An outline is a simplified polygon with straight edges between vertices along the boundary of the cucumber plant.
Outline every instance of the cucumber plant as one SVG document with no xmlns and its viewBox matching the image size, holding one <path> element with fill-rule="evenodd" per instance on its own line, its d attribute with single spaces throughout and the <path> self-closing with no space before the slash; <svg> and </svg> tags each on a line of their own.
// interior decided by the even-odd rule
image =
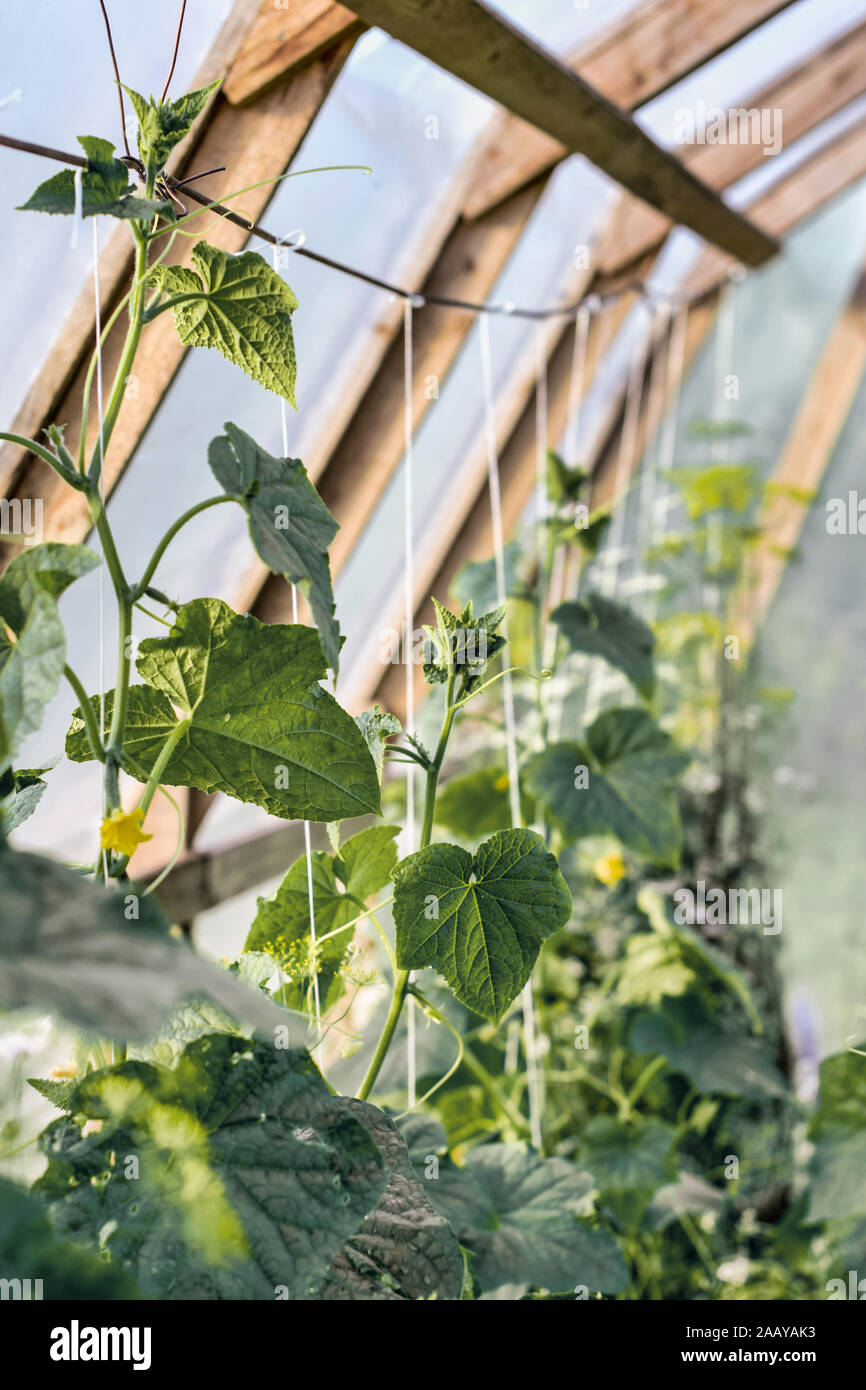
<svg viewBox="0 0 866 1390">
<path fill-rule="evenodd" d="M 593 556 L 608 522 L 583 506 L 587 475 L 552 454 L 540 562 L 508 550 L 509 604 L 497 606 L 491 561 L 458 575 L 458 611 L 439 600 L 421 652 L 439 731 L 409 735 L 378 706 L 353 719 L 322 684 L 339 666 L 341 643 L 327 551 L 337 528 L 298 459 L 274 457 L 234 422 L 207 447 L 217 491 L 173 520 L 139 576 L 132 576 L 104 503 L 104 466 L 141 339 L 166 312 L 185 346 L 215 348 L 265 389 L 295 405 L 294 293 L 256 251 L 232 255 L 198 240 L 187 267 L 167 259 L 183 228 L 164 164 L 206 104 L 209 88 L 173 101 L 129 95 L 139 122 L 138 158 L 118 159 L 108 141 L 86 136 L 83 173 L 60 172 L 35 191 L 24 210 L 123 220 L 134 244 L 133 281 L 101 333 L 125 319 L 126 338 L 92 445 L 88 433 L 101 342 L 86 372 L 78 439 L 52 424 L 43 440 L 0 436 L 31 451 L 84 499 L 113 590 L 120 638 L 113 689 L 94 696 L 77 677 L 57 604 L 64 591 L 101 562 L 95 548 L 47 542 L 19 550 L 0 580 L 0 1000 L 7 1009 L 47 1009 L 80 1032 L 70 1064 L 30 1083 L 60 1112 L 37 1139 L 45 1163 L 25 1203 L 18 1184 L 0 1181 L 0 1212 L 20 1211 L 3 1248 L 4 1265 L 37 1258 L 53 1296 L 339 1300 L 720 1296 L 752 1286 L 769 1298 L 786 1277 L 810 1288 L 809 1245 L 825 1220 L 843 1227 L 836 1173 L 850 1146 L 852 1111 L 833 1102 L 856 1058 L 833 1059 L 817 1119 L 817 1196 L 786 1243 L 762 1212 L 748 1232 L 738 1179 L 718 1169 L 747 1122 L 758 1132 L 792 1103 L 784 1068 L 767 1044 L 746 969 L 670 913 L 664 894 L 695 859 L 682 823 L 683 774 L 693 759 L 671 737 L 653 630 L 623 604 L 590 591 L 546 611 L 551 572 L 570 555 Z M 252 803 L 281 818 L 326 824 L 331 846 L 297 860 L 258 910 L 229 968 L 203 962 L 172 933 L 155 893 L 129 876 L 154 798 L 178 784 Z M 263 624 L 208 596 L 177 605 L 158 587 L 162 557 L 195 515 L 228 504 L 242 508 L 258 558 L 306 595 L 314 624 Z M 14 849 L 8 838 L 50 792 L 50 767 L 21 769 L 17 757 L 65 680 L 73 694 L 66 757 L 102 765 L 104 808 L 94 824 L 93 864 L 73 867 Z M 577 718 L 573 653 L 619 671 L 628 694 L 584 726 Z M 408 998 L 431 1025 L 420 1100 L 406 1110 L 402 1034 Z M 399 859 L 400 793 L 389 766 L 417 768 L 424 800 L 418 849 Z M 517 684 L 519 787 L 510 789 L 499 695 L 506 668 L 523 677 Z M 519 996 L 532 975 L 542 1046 L 528 1056 L 519 1030 Z M 133 623 L 145 603 L 163 608 L 165 633 L 132 643 Z M 391 979 L 383 1019 L 355 1002 L 383 968 Z M 530 1140 L 527 1080 L 542 1088 L 541 1147 Z M 739 1284 L 718 1272 L 750 1242 L 750 1273 Z M 550 691 L 566 690 L 568 737 L 559 736 Z M 347 1040 L 325 1080 L 324 1056 L 339 1037 Z M 373 822 L 345 838 L 341 823 L 362 815 Z M 4 1129 L 0 1158 L 25 1147 Z M 732 500 L 717 478 L 712 507 Z"/>
</svg>

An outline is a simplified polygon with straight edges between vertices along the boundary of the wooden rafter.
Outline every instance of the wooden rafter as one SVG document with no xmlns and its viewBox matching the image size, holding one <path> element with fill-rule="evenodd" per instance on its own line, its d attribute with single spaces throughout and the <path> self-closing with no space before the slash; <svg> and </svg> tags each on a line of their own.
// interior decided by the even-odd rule
<svg viewBox="0 0 866 1390">
<path fill-rule="evenodd" d="M 244 105 L 259 98 L 293 72 L 342 39 L 357 37 L 365 27 L 352 12 L 332 0 L 292 0 L 291 6 L 279 6 L 269 0 L 248 32 L 225 77 L 221 90 L 226 99 L 234 105 Z"/>
<path fill-rule="evenodd" d="M 657 0 L 637 6 L 601 37 L 578 49 L 567 61 L 586 81 L 624 110 L 633 111 L 709 61 L 788 6 L 794 0 L 696 0 Z M 480 215 L 533 179 L 550 170 L 569 153 L 563 145 L 511 113 L 501 113 L 496 145 L 480 170 L 466 214 L 469 218 Z"/>
<path fill-rule="evenodd" d="M 742 652 L 750 646 L 771 605 L 794 547 L 798 541 L 811 504 L 807 498 L 818 489 L 849 415 L 866 368 L 866 270 L 864 266 L 845 307 L 832 330 L 806 390 L 772 479 L 773 483 L 760 520 L 761 539 L 748 567 L 747 587 L 738 596 L 733 611 L 732 630 L 739 636 Z"/>
<path fill-rule="evenodd" d="M 775 241 L 729 207 L 668 152 L 655 143 L 639 125 L 577 75 L 533 43 L 478 0 L 357 0 L 356 11 L 368 22 L 377 25 L 564 144 L 570 152 L 581 153 L 623 187 L 748 265 L 760 265 L 778 250 Z"/>
<path fill-rule="evenodd" d="M 785 150 L 866 92 L 866 23 L 859 25 L 768 86 L 756 90 L 742 100 L 735 109 L 779 112 L 779 129 Z M 682 160 L 714 189 L 724 190 L 766 163 L 764 146 L 758 141 L 743 140 L 729 143 L 697 143 L 682 147 Z M 617 273 L 635 258 L 660 245 L 671 226 L 669 221 L 636 199 L 629 199 L 624 212 L 624 233 L 616 258 L 603 268 L 607 274 Z M 765 206 L 752 210 L 753 221 L 777 234 L 779 224 Z"/>
</svg>

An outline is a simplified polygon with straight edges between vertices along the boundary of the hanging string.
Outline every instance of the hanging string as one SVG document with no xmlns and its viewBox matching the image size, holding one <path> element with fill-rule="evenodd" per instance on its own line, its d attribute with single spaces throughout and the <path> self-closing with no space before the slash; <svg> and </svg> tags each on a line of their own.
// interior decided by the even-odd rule
<svg viewBox="0 0 866 1390">
<path fill-rule="evenodd" d="M 413 632 L 415 605 L 414 526 L 414 478 L 413 341 L 413 301 L 407 298 L 404 302 L 404 600 L 405 732 L 410 735 L 415 733 L 415 677 Z M 410 994 L 407 1001 L 407 1083 L 408 1109 L 416 1105 L 417 1075 L 416 1010 L 414 997 Z M 406 771 L 406 854 L 414 853 L 416 846 L 415 789 L 415 764 L 410 762 Z"/>
<path fill-rule="evenodd" d="M 622 425 L 613 490 L 613 517 L 608 544 L 602 553 L 601 559 L 604 566 L 599 589 L 611 601 L 616 596 L 620 566 L 624 555 L 625 528 L 631 478 L 635 463 L 646 360 L 649 349 L 649 339 L 638 331 L 632 352 L 628 373 Z M 592 663 L 586 686 L 583 719 L 584 725 L 590 724 L 598 712 L 607 678 L 599 672 L 599 662 Z"/>
<path fill-rule="evenodd" d="M 672 304 L 658 304 L 652 330 L 653 352 L 646 412 L 646 448 L 643 466 L 640 471 L 638 495 L 638 523 L 635 553 L 634 573 L 636 584 L 642 582 L 635 595 L 635 606 L 641 613 L 647 609 L 651 590 L 647 561 L 655 504 L 659 463 L 656 437 L 664 411 L 667 364 L 666 348 L 669 343 L 672 324 Z"/>
<path fill-rule="evenodd" d="M 714 369 L 713 418 L 720 423 L 728 425 L 731 415 L 731 404 L 727 389 L 727 381 L 733 361 L 735 321 L 733 290 L 729 287 L 723 297 L 717 323 L 714 347 Z M 707 571 L 715 565 L 720 565 L 723 557 L 723 520 L 712 514 L 707 523 Z M 711 451 L 713 459 L 723 464 L 729 462 L 730 442 L 726 433 L 713 440 Z M 703 602 L 705 607 L 710 607 L 708 600 L 712 596 L 712 606 L 718 613 L 721 609 L 723 590 L 721 582 L 709 581 Z"/>
<path fill-rule="evenodd" d="M 585 392 L 589 334 L 593 315 L 598 315 L 602 309 L 602 302 L 597 296 L 593 296 L 580 307 L 576 315 L 570 372 L 567 410 L 568 416 L 564 444 L 567 464 L 573 467 L 579 464 L 578 448 Z M 571 594 L 578 598 L 582 572 L 577 544 L 560 547 L 558 569 L 552 580 L 551 608 L 555 607 Z M 546 667 L 555 671 L 549 694 L 550 708 L 547 728 L 548 740 L 555 743 L 560 737 L 567 687 L 567 668 L 572 664 L 567 655 L 562 658 L 561 669 L 557 670 L 555 646 L 545 663 Z M 607 332 L 612 331 L 607 323 Z"/>
<path fill-rule="evenodd" d="M 648 549 L 653 550 L 663 541 L 667 533 L 669 515 L 681 502 L 680 494 L 668 479 L 675 466 L 679 412 L 688 328 L 688 305 L 682 303 L 674 312 L 668 340 L 667 363 L 664 394 L 667 406 L 667 411 L 659 433 L 658 463 L 654 473 L 655 480 L 652 499 L 649 505 L 649 526 Z M 661 591 L 657 589 L 648 593 L 644 616 L 651 627 L 657 619 Z M 658 497 L 658 480 L 665 476 L 667 483 L 664 496 Z"/>
<path fill-rule="evenodd" d="M 498 605 L 503 607 L 507 597 L 501 491 L 496 433 L 489 328 L 489 319 L 483 315 L 479 321 L 479 336 L 491 517 Z M 536 1060 L 536 1047 L 531 979 L 521 992 L 529 1103 L 530 1133 L 533 1145 L 540 1150 L 542 1142 L 541 1117 Z M 522 826 L 513 685 L 510 671 L 506 671 L 502 678 L 510 816 L 513 828 Z"/>
<path fill-rule="evenodd" d="M 310 938 L 310 953 L 312 965 L 314 1007 L 318 1048 L 323 1040 L 323 1030 L 318 967 L 315 901 L 311 833 L 311 823 L 304 819 L 303 828 L 306 868 Z M 288 413 L 286 399 L 279 397 L 283 458 L 289 458 Z M 274 246 L 273 259 L 275 272 L 280 270 L 280 246 L 296 249 L 300 242 L 292 242 L 288 238 Z M 299 620 L 298 585 L 291 583 L 292 622 L 297 625 Z M 324 1059 L 320 1052 L 318 1064 L 324 1075 Z"/>
</svg>

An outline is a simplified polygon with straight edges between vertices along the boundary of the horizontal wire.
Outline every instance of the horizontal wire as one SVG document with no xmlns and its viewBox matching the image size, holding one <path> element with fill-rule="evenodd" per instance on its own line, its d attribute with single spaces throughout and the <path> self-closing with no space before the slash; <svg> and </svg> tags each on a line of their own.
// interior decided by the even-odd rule
<svg viewBox="0 0 866 1390">
<path fill-rule="evenodd" d="M 723 279 L 692 296 L 654 293 L 643 280 L 631 279 L 603 294 L 591 293 L 564 305 L 538 308 L 521 307 L 509 302 L 475 302 L 452 297 L 409 290 L 370 273 L 348 265 L 301 245 L 295 246 L 256 223 L 190 187 L 187 181 L 164 176 L 168 189 L 182 191 L 185 196 L 273 246 L 287 246 L 293 253 L 387 292 L 410 302 L 416 310 L 432 305 L 477 314 L 501 315 L 538 321 L 553 318 L 573 318 L 584 306 L 597 313 L 618 302 L 626 294 L 637 294 L 653 304 L 669 304 L 674 307 L 693 306 L 712 298 L 718 290 Z M 20 139 L 0 134 L 0 145 L 82 168 L 88 167 L 86 158 Z M 141 173 L 141 163 L 133 158 L 121 158 L 121 162 Z"/>
</svg>

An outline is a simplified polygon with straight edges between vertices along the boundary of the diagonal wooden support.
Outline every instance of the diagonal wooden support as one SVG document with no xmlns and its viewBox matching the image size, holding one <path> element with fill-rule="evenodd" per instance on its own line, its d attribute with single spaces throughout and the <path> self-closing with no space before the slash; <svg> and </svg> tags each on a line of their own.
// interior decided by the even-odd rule
<svg viewBox="0 0 866 1390">
<path fill-rule="evenodd" d="M 583 79 L 624 110 L 632 112 L 706 63 L 791 4 L 794 0 L 695 0 L 652 0 L 637 6 L 603 35 L 578 49 L 567 61 Z M 501 112 L 496 142 L 477 179 L 465 213 L 469 217 L 480 216 L 529 182 L 549 171 L 569 153 L 565 146 L 513 114 Z"/>
<path fill-rule="evenodd" d="M 780 113 L 772 116 L 785 150 L 866 92 L 866 23 L 859 25 L 773 83 L 752 92 L 730 114 L 749 132 L 749 111 Z M 726 143 L 694 143 L 681 147 L 682 161 L 716 190 L 726 189 L 763 165 L 770 168 L 762 142 L 746 138 Z M 670 220 L 631 197 L 623 211 L 623 236 L 615 257 L 602 268 L 608 275 L 624 270 L 632 260 L 659 246 L 670 229 Z M 777 232 L 778 226 L 768 205 L 753 208 L 751 218 L 768 231 Z"/>
<path fill-rule="evenodd" d="M 573 153 L 580 153 L 624 187 L 678 223 L 688 227 L 745 264 L 760 265 L 779 250 L 774 240 L 732 209 L 673 156 L 654 142 L 637 123 L 547 52 L 539 48 L 479 0 L 357 0 L 356 12 L 369 23 L 375 24 L 561 142 Z"/>
</svg>

